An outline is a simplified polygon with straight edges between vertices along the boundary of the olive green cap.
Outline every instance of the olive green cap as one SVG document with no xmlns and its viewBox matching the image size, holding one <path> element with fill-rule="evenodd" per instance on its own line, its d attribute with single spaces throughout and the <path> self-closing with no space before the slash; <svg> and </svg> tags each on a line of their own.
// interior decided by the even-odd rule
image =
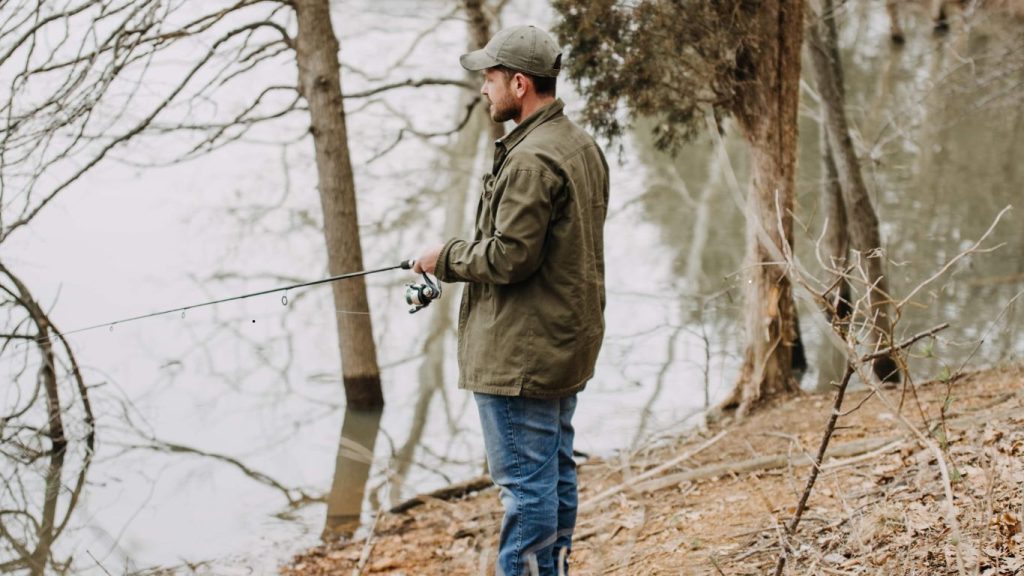
<svg viewBox="0 0 1024 576">
<path fill-rule="evenodd" d="M 462 55 L 460 59 L 461 64 L 466 70 L 477 71 L 501 65 L 515 70 L 542 77 L 557 77 L 561 67 L 561 49 L 548 33 L 533 26 L 514 26 L 500 31 L 493 36 L 484 48 Z"/>
</svg>

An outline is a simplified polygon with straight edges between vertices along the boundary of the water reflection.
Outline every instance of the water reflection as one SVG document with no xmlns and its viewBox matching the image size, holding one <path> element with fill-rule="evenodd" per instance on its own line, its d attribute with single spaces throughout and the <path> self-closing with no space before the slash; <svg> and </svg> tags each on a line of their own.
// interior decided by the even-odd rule
<svg viewBox="0 0 1024 576">
<path fill-rule="evenodd" d="M 1024 71 L 1020 56 L 1004 57 L 1024 45 L 1021 28 L 983 14 L 976 17 L 969 34 L 956 30 L 947 38 L 934 39 L 926 21 L 907 27 L 908 41 L 904 48 L 893 47 L 872 10 L 847 11 L 842 41 L 848 104 L 865 172 L 881 220 L 894 295 L 904 295 L 982 235 L 1002 208 L 1024 200 L 1024 177 L 1018 144 L 1024 136 L 1019 87 Z M 725 139 L 730 167 L 717 161 L 708 142 L 699 140 L 671 158 L 653 148 L 649 121 L 641 121 L 634 132 L 637 158 L 646 167 L 645 191 L 638 196 L 642 220 L 657 225 L 666 253 L 671 257 L 683 314 L 678 319 L 688 331 L 708 330 L 724 350 L 738 345 L 738 307 L 719 298 L 710 300 L 710 310 L 699 304 L 718 291 L 732 293 L 743 252 L 744 218 L 719 171 L 731 168 L 741 182 L 746 178 L 744 143 L 735 131 L 727 131 Z M 1003 309 L 1024 286 L 1024 213 L 1016 209 L 996 230 L 988 245 L 1005 244 L 996 254 L 979 254 L 967 260 L 906 308 L 897 334 L 912 333 L 946 320 L 953 325 L 929 358 L 918 358 L 913 366 L 918 377 L 932 377 L 970 356 L 979 337 L 987 331 L 995 343 L 977 350 L 973 362 L 992 363 L 1020 357 L 1023 343 L 1018 335 L 1019 304 Z M 812 272 L 817 268 L 814 249 L 829 211 L 816 102 L 804 94 L 800 128 L 796 254 Z M 843 356 L 821 336 L 814 306 L 801 309 L 805 337 L 816 354 L 817 382 L 804 382 L 813 387 L 826 388 Z M 678 362 L 674 329 L 663 331 L 667 362 Z M 661 389 L 660 378 L 650 384 L 655 391 L 641 417 L 641 429 Z M 691 366 L 688 381 L 678 383 L 692 392 L 700 375 Z"/>
<path fill-rule="evenodd" d="M 422 358 L 416 374 L 419 385 L 418 394 L 409 423 L 407 438 L 395 454 L 389 494 L 389 507 L 394 507 L 407 495 L 405 489 L 410 470 L 423 443 L 423 435 L 430 418 L 430 409 L 434 396 L 439 392 L 445 405 L 443 411 L 446 416 L 451 414 L 445 389 L 446 354 L 455 348 L 448 345 L 453 325 L 453 311 L 462 288 L 449 287 L 447 295 L 434 305 L 425 331 L 421 350 Z M 438 162 L 438 174 L 444 174 L 433 193 L 439 196 L 444 208 L 444 218 L 439 237 L 450 238 L 463 233 L 465 224 L 466 203 L 473 197 L 470 188 L 478 163 L 484 130 L 491 125 L 483 106 L 478 106 L 466 127 L 458 135 L 453 143 L 442 151 L 443 156 Z M 456 109 L 463 110 L 476 98 L 465 94 L 457 102 Z M 449 422 L 449 433 L 457 428 L 454 422 Z"/>
<path fill-rule="evenodd" d="M 851 104 L 863 110 L 870 99 L 872 70 L 888 57 L 899 85 L 917 90 L 917 99 L 896 98 L 886 116 L 867 114 L 861 127 L 863 142 L 870 143 L 871 171 L 881 219 L 885 224 L 895 293 L 904 293 L 972 244 L 986 231 L 999 211 L 1024 199 L 1024 174 L 1020 173 L 1021 105 L 1018 87 L 1024 73 L 1019 51 L 1024 39 L 1019 23 L 1003 20 L 999 14 L 979 12 L 968 35 L 960 30 L 937 42 L 925 38 L 889 55 L 881 54 L 856 65 L 858 58 L 849 58 L 858 77 Z M 987 331 L 998 345 L 983 347 L 973 360 L 991 364 L 1020 356 L 1021 348 L 1013 309 L 1000 314 L 1024 284 L 1014 273 L 1024 269 L 1024 253 L 1018 249 L 1024 242 L 1024 212 L 1014 210 L 995 231 L 988 245 L 1005 244 L 993 254 L 980 254 L 967 259 L 909 307 L 903 330 L 916 331 L 945 320 L 954 325 L 934 358 L 920 359 L 922 375 L 936 376 L 943 366 L 954 365 L 971 355 L 977 340 Z"/>
<path fill-rule="evenodd" d="M 335 471 L 330 492 L 327 499 L 327 515 L 322 537 L 326 540 L 351 537 L 359 526 L 365 489 L 368 481 L 373 460 L 374 449 L 380 425 L 382 410 L 359 410 L 348 408 L 345 413 L 335 463 Z"/>
<path fill-rule="evenodd" d="M 95 423 L 88 389 L 72 349 L 54 327 L 46 309 L 40 305 L 26 283 L 4 264 L 0 264 L 0 366 L 10 371 L 2 386 L 3 400 L 0 404 L 0 572 L 25 571 L 30 574 L 65 573 L 70 570 L 71 557 L 63 557 L 53 549 L 56 540 L 66 529 L 82 494 L 95 445 Z"/>
<path fill-rule="evenodd" d="M 504 126 L 491 121 L 485 104 L 476 93 L 462 92 L 454 107 L 456 118 L 470 106 L 476 106 L 467 123 L 450 144 L 441 149 L 435 165 L 438 176 L 435 186 L 423 192 L 436 197 L 443 209 L 443 223 L 436 241 L 465 234 L 467 208 L 474 207 L 478 193 L 474 177 L 490 162 L 492 141 L 504 135 Z M 428 423 L 433 396 L 441 393 L 448 434 L 456 435 L 459 428 L 450 406 L 445 384 L 445 369 L 449 362 L 445 355 L 455 348 L 448 346 L 454 326 L 454 310 L 461 294 L 460 288 L 448 290 L 449 296 L 434 305 L 421 347 L 422 359 L 417 372 L 418 396 L 412 412 L 407 439 L 395 454 L 389 494 L 389 507 L 394 508 L 407 496 L 406 483 L 417 454 L 423 443 L 423 435 Z M 493 20 L 500 16 L 503 5 L 498 6 L 494 15 L 486 15 L 481 2 L 466 2 L 465 7 L 467 18 L 466 28 L 468 40 L 465 50 L 470 51 L 483 47 L 493 30 Z M 470 86 L 480 82 L 479 74 L 466 71 L 463 78 Z M 434 471 L 451 483 L 451 478 L 442 471 Z M 450 464 L 446 453 L 442 458 L 442 466 Z"/>
<path fill-rule="evenodd" d="M 91 459 L 87 454 L 81 461 L 70 482 L 65 482 L 65 462 L 68 452 L 66 448 L 50 452 L 48 461 L 42 466 L 36 462 L 12 462 L 5 450 L 6 470 L 3 475 L 3 508 L 0 512 L 0 550 L 7 550 L 3 555 L 10 560 L 0 561 L 0 573 L 25 571 L 33 575 L 73 573 L 70 557 L 63 558 L 53 552 L 53 544 L 66 529 L 82 494 Z"/>
</svg>

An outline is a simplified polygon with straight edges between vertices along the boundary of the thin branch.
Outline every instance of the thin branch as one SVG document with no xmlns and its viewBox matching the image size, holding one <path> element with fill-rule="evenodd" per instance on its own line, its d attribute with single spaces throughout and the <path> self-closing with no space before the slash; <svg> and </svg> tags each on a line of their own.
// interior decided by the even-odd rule
<svg viewBox="0 0 1024 576">
<path fill-rule="evenodd" d="M 1000 244 L 991 248 L 982 250 L 978 247 L 990 236 L 1001 219 L 1013 207 L 1008 205 L 1001 210 L 987 230 L 974 244 L 951 259 L 942 267 L 936 272 L 916 287 L 905 297 L 896 304 L 897 311 L 903 308 L 919 291 L 949 270 L 955 264 L 960 260 L 969 255 L 978 252 L 991 251 L 1003 246 Z"/>
<path fill-rule="evenodd" d="M 463 80 L 434 78 L 426 78 L 418 80 L 409 79 L 380 86 L 372 89 L 344 94 L 343 98 L 348 99 L 369 97 L 384 92 L 396 89 L 405 88 L 416 88 L 424 86 L 456 86 L 470 90 L 476 90 L 477 87 Z"/>
</svg>

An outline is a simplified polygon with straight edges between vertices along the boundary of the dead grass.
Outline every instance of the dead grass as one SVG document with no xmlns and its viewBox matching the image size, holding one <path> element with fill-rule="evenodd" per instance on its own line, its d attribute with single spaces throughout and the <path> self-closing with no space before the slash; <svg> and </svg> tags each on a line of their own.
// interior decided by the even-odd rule
<svg viewBox="0 0 1024 576">
<path fill-rule="evenodd" d="M 624 483 L 628 487 L 580 515 L 572 558 L 573 574 L 673 575 L 684 574 L 749 575 L 771 573 L 780 552 L 782 527 L 792 514 L 809 469 L 799 456 L 814 452 L 831 405 L 829 396 L 802 396 L 758 412 L 739 423 L 722 422 L 710 429 L 618 459 L 587 461 L 580 466 L 581 501 Z M 882 448 L 826 463 L 797 534 L 791 540 L 786 574 L 897 575 L 956 574 L 956 545 L 945 521 L 943 488 L 934 458 L 904 433 L 877 398 L 868 398 L 857 411 L 840 419 L 831 447 L 876 438 L 893 440 Z M 951 470 L 956 509 L 965 544 L 961 547 L 968 573 L 988 576 L 1024 574 L 1022 519 L 1024 515 L 1024 365 L 972 373 L 955 382 L 944 433 L 938 418 L 946 396 L 946 384 L 936 382 L 917 386 L 917 402 L 911 390 L 904 391 L 903 414 L 944 444 Z M 501 511 L 495 490 L 486 490 L 455 502 L 431 501 L 404 514 L 383 514 L 368 547 L 366 541 L 326 545 L 307 551 L 281 570 L 283 575 L 302 576 L 356 573 L 364 556 L 363 575 L 491 575 Z M 788 454 L 781 467 L 734 473 L 674 484 L 654 491 L 631 490 L 627 480 L 701 444 L 725 428 L 729 432 L 720 442 L 658 477 L 717 464 L 742 462 L 773 454 Z M 853 392 L 845 404 L 850 409 L 866 398 L 867 392 Z M 899 398 L 903 391 L 894 389 L 889 396 Z"/>
</svg>

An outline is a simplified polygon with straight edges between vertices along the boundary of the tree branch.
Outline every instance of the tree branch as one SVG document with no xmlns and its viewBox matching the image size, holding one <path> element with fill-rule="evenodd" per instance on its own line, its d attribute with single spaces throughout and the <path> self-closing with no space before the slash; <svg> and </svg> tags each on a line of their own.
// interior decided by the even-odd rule
<svg viewBox="0 0 1024 576">
<path fill-rule="evenodd" d="M 403 81 L 386 84 L 372 89 L 344 94 L 344 99 L 364 98 L 388 91 L 401 88 L 416 88 L 424 86 L 456 86 L 470 90 L 474 90 L 477 88 L 464 80 L 434 78 L 427 78 L 418 80 L 410 79 Z"/>
</svg>

